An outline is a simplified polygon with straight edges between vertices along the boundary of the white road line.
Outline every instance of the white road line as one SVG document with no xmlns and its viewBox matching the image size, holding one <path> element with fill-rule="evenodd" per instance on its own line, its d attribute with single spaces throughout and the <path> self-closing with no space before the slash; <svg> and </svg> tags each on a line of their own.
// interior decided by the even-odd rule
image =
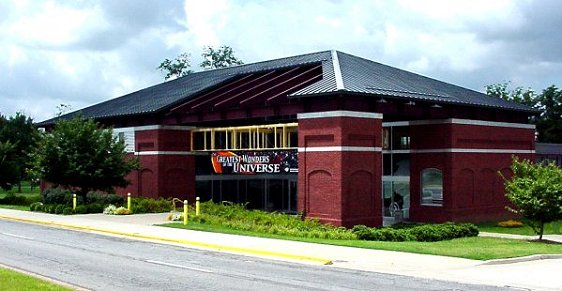
<svg viewBox="0 0 562 291">
<path fill-rule="evenodd" d="M 7 233 L 1 232 L 0 234 L 12 237 L 24 239 L 30 240 L 34 240 L 34 238 L 23 236 L 18 235 L 14 234 Z"/>
<path fill-rule="evenodd" d="M 145 262 L 161 265 L 168 266 L 172 267 L 185 269 L 190 270 L 203 272 L 208 273 L 213 273 L 213 271 L 204 269 L 186 266 L 163 262 L 159 261 L 149 260 L 145 260 Z"/>
</svg>

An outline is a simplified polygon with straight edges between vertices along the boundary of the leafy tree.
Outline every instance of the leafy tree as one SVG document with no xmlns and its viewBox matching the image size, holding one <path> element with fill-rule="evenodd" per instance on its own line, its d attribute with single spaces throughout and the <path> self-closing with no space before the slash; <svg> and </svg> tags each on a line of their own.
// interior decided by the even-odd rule
<svg viewBox="0 0 562 291">
<path fill-rule="evenodd" d="M 553 85 L 543 90 L 543 91 L 538 98 L 539 108 L 542 112 L 535 123 L 539 134 L 537 139 L 541 142 L 562 143 L 562 90 Z"/>
<path fill-rule="evenodd" d="M 228 46 L 222 46 L 218 49 L 214 49 L 214 48 L 210 46 L 206 46 L 203 50 L 202 56 L 205 60 L 199 65 L 206 70 L 212 69 L 223 68 L 243 64 L 243 62 L 235 57 L 234 52 L 232 48 Z"/>
<path fill-rule="evenodd" d="M 545 224 L 551 222 L 562 219 L 562 169 L 558 167 L 553 163 L 547 165 L 539 164 L 534 164 L 527 160 L 521 160 L 514 158 L 511 168 L 513 172 L 513 177 L 509 180 L 504 177 L 506 194 L 507 198 L 511 201 L 515 208 L 507 207 L 511 211 L 521 215 L 528 220 L 532 228 L 539 236 L 539 240 L 542 240 Z"/>
<path fill-rule="evenodd" d="M 526 105 L 532 107 L 536 107 L 537 103 L 537 95 L 533 89 L 529 88 L 525 89 L 522 87 L 516 87 L 515 89 L 511 90 L 508 89 L 510 82 L 506 82 L 499 84 L 493 84 L 485 86 L 487 96 L 488 95 L 498 97 L 508 101 L 510 101 Z"/>
<path fill-rule="evenodd" d="M 205 46 L 203 50 L 202 56 L 205 60 L 199 66 L 205 70 L 221 68 L 243 64 L 243 62 L 235 57 L 233 49 L 228 46 L 221 46 L 218 50 L 210 46 Z M 167 80 L 173 78 L 177 78 L 185 76 L 194 72 L 194 71 L 190 69 L 190 53 L 183 53 L 172 60 L 166 59 L 156 68 L 166 74 L 164 78 Z"/>
<path fill-rule="evenodd" d="M 125 187 L 130 183 L 124 177 L 133 170 L 138 169 L 138 160 L 126 157 L 125 144 L 113 135 L 112 129 L 100 128 L 98 123 L 90 119 L 84 119 L 81 115 L 73 119 L 59 121 L 52 132 L 45 135 L 36 154 L 36 167 L 44 180 L 63 187 L 75 189 L 85 198 L 86 193 L 92 190 L 112 191 L 114 186 Z"/>
<path fill-rule="evenodd" d="M 32 119 L 20 113 L 16 113 L 16 115 L 9 118 L 0 123 L 0 142 L 6 143 L 9 142 L 13 147 L 11 156 L 15 163 L 15 165 L 11 169 L 15 171 L 14 175 L 17 177 L 16 181 L 18 185 L 18 191 L 21 192 L 21 182 L 26 176 L 27 169 L 31 168 L 30 154 L 36 146 L 39 138 L 39 132 L 33 123 Z"/>
<path fill-rule="evenodd" d="M 13 187 L 11 186 L 18 181 L 17 168 L 17 163 L 15 157 L 15 145 L 9 141 L 4 142 L 0 142 L 0 187 L 5 190 L 9 190 Z"/>
<path fill-rule="evenodd" d="M 530 118 L 530 122 L 536 125 L 538 136 L 538 142 L 562 143 L 562 89 L 558 89 L 556 86 L 552 85 L 545 89 L 539 94 L 538 94 L 530 88 L 525 89 L 518 87 L 512 90 L 508 89 L 510 83 L 506 82 L 499 84 L 494 84 L 486 86 L 486 93 L 491 96 L 495 96 L 506 100 L 515 102 L 526 105 L 539 110 L 540 114 Z"/>
<path fill-rule="evenodd" d="M 177 57 L 172 60 L 166 59 L 156 68 L 166 73 L 165 80 L 172 78 L 177 78 L 185 76 L 193 72 L 190 68 L 190 59 L 189 61 L 190 54 L 186 53 L 182 53 Z"/>
</svg>

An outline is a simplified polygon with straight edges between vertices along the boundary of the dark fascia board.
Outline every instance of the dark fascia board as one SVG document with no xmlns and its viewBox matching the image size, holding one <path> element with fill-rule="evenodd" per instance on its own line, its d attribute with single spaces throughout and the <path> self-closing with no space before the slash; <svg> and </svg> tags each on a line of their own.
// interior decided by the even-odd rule
<svg viewBox="0 0 562 291">
<path fill-rule="evenodd" d="M 541 113 L 540 110 L 529 107 L 528 106 L 529 110 L 522 109 L 508 108 L 500 106 L 496 106 L 461 102 L 454 100 L 449 101 L 443 100 L 431 100 L 415 99 L 408 97 L 393 96 L 389 95 L 374 94 L 359 92 L 350 91 L 343 89 L 325 93 L 317 93 L 302 95 L 291 95 L 288 97 L 292 99 L 311 98 L 316 98 L 324 96 L 342 95 L 348 95 L 368 97 L 374 97 L 404 101 L 420 102 L 427 103 L 431 103 L 439 105 L 455 105 L 471 107 L 475 108 L 479 108 L 498 109 L 508 111 L 525 113 L 529 115 L 537 115 Z"/>
</svg>

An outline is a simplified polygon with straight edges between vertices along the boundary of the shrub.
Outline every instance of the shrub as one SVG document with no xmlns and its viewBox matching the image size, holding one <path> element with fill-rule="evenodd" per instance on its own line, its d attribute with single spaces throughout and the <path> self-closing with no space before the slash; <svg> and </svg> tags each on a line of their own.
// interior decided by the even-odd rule
<svg viewBox="0 0 562 291">
<path fill-rule="evenodd" d="M 57 204 L 59 205 L 56 205 L 54 212 L 56 214 L 63 214 L 64 209 L 66 206 L 62 204 Z"/>
<path fill-rule="evenodd" d="M 72 192 L 69 190 L 53 187 L 55 188 L 49 188 L 45 190 L 42 194 L 42 202 L 45 204 L 62 204 L 70 206 L 72 205 Z"/>
<path fill-rule="evenodd" d="M 442 224 L 430 224 L 422 225 L 408 229 L 410 233 L 415 236 L 415 240 L 420 241 L 435 241 L 448 240 L 456 238 L 476 236 L 478 235 L 478 229 L 475 225 L 471 224 L 463 224 L 446 223 Z"/>
<path fill-rule="evenodd" d="M 416 240 L 416 237 L 407 230 L 403 229 L 383 228 L 379 229 L 373 229 L 372 233 L 373 239 L 379 241 L 391 241 L 395 242 Z"/>
<path fill-rule="evenodd" d="M 352 232 L 356 234 L 358 239 L 363 240 L 375 240 L 372 232 L 372 228 L 368 227 L 364 225 L 356 225 L 352 228 Z"/>
<path fill-rule="evenodd" d="M 337 227 L 322 224 L 316 219 L 301 219 L 301 216 L 267 212 L 259 210 L 247 210 L 244 204 L 235 204 L 227 202 L 223 203 L 214 203 L 210 201 L 201 203 L 201 216 L 193 216 L 194 211 L 190 211 L 190 220 L 200 223 L 219 225 L 233 229 L 248 231 L 252 231 L 275 234 L 298 237 L 303 237 L 333 239 L 356 239 L 357 237 L 351 230 L 341 227 Z M 181 213 L 178 215 L 169 215 L 173 219 L 182 219 Z"/>
<path fill-rule="evenodd" d="M 137 198 L 133 198 L 131 203 L 132 213 L 156 213 L 167 212 L 171 211 L 173 207 L 171 200 L 162 198 L 156 199 L 141 197 Z"/>
<path fill-rule="evenodd" d="M 11 205 L 17 205 L 22 206 L 29 205 L 33 203 L 39 202 L 41 199 L 40 195 L 17 195 L 13 193 L 9 192 L 4 198 L 0 198 L 0 204 Z"/>
<path fill-rule="evenodd" d="M 103 213 L 104 209 L 104 205 L 99 203 L 90 203 L 92 204 L 87 204 L 88 211 L 86 212 L 89 213 Z"/>
<path fill-rule="evenodd" d="M 75 213 L 78 214 L 84 214 L 88 213 L 88 206 L 86 205 L 77 205 L 76 210 L 75 208 Z"/>
<path fill-rule="evenodd" d="M 114 205 L 121 206 L 123 205 L 125 200 L 122 196 L 115 194 L 108 194 L 99 192 L 95 192 L 91 191 L 92 192 L 88 192 L 86 201 L 87 200 L 88 204 L 95 203 L 97 203 L 105 205 Z"/>
<path fill-rule="evenodd" d="M 121 206 L 116 209 L 114 214 L 117 215 L 127 215 L 131 214 L 131 211 L 130 210 L 126 208 Z"/>
<path fill-rule="evenodd" d="M 44 210 L 43 211 L 47 213 L 54 213 L 55 211 L 55 209 L 56 205 L 50 204 L 44 206 Z"/>
<path fill-rule="evenodd" d="M 115 205 L 109 205 L 103 210 L 103 214 L 106 214 L 111 215 L 115 213 L 116 207 Z"/>
<path fill-rule="evenodd" d="M 524 224 L 520 221 L 512 220 L 511 219 L 506 221 L 501 221 L 496 224 L 500 227 L 509 228 L 516 228 L 524 226 L 522 225 Z"/>
<path fill-rule="evenodd" d="M 447 223 L 443 224 L 423 224 L 403 225 L 395 227 L 387 227 L 378 229 L 374 228 L 370 228 L 363 225 L 357 225 L 352 230 L 360 240 L 394 241 L 423 241 L 428 242 L 446 240 L 457 238 L 476 236 L 478 235 L 478 230 L 476 226 L 472 224 L 460 224 Z"/>
<path fill-rule="evenodd" d="M 73 209 L 70 207 L 64 207 L 62 214 L 65 215 L 70 215 L 74 213 Z"/>
<path fill-rule="evenodd" d="M 40 202 L 37 202 L 30 204 L 30 211 L 36 212 L 34 211 L 37 211 L 38 212 L 43 210 L 43 204 Z"/>
</svg>

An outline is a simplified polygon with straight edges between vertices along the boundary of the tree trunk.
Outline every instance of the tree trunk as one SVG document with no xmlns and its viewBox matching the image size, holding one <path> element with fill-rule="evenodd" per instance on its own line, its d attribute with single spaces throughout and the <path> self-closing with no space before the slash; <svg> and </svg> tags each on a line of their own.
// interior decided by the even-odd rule
<svg viewBox="0 0 562 291">
<path fill-rule="evenodd" d="M 541 221 L 539 227 L 539 241 L 542 241 L 544 231 L 544 227 L 545 223 Z"/>
</svg>

